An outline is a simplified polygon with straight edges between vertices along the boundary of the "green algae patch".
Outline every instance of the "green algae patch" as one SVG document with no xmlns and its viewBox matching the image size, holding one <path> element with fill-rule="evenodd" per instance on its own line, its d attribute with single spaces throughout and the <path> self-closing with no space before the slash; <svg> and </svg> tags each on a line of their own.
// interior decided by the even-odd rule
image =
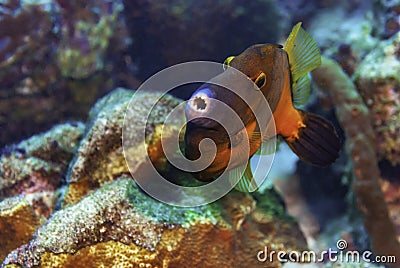
<svg viewBox="0 0 400 268">
<path fill-rule="evenodd" d="M 274 188 L 270 188 L 272 189 L 265 189 L 263 193 L 260 193 L 256 192 L 254 196 L 257 201 L 257 207 L 261 209 L 268 215 L 277 219 L 284 220 L 286 220 L 290 222 L 294 222 L 295 220 L 292 216 L 288 215 L 285 208 L 284 202 L 282 198 L 276 191 Z"/>
<path fill-rule="evenodd" d="M 128 188 L 129 198 L 130 202 L 142 213 L 156 222 L 161 223 L 179 225 L 186 227 L 188 227 L 196 223 L 205 223 L 216 224 L 220 219 L 220 207 L 218 204 L 214 203 L 196 207 L 181 207 L 169 205 L 158 201 L 145 194 L 137 187 L 133 181 Z M 173 197 L 172 193 L 170 197 Z"/>
</svg>

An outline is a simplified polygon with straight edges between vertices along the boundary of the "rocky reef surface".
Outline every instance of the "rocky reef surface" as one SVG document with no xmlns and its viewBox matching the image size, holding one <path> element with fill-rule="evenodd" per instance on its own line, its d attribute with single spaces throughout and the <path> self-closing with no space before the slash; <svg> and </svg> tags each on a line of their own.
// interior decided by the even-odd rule
<svg viewBox="0 0 400 268">
<path fill-rule="evenodd" d="M 307 248 L 305 240 L 295 220 L 287 215 L 280 197 L 271 189 L 262 195 L 253 196 L 234 191 L 218 201 L 204 206 L 189 208 L 176 207 L 161 203 L 150 197 L 137 186 L 123 159 L 121 136 L 123 116 L 134 91 L 123 89 L 117 89 L 98 101 L 91 111 L 86 125 L 73 123 L 56 126 L 48 132 L 38 135 L 9 148 L 1 156 L 2 167 L 0 171 L 1 185 L 6 190 L 2 191 L 0 206 L 0 238 L 7 243 L 0 250 L 1 258 L 5 258 L 2 267 L 97 267 L 101 266 L 136 267 L 187 267 L 191 266 L 214 267 L 280 267 L 280 263 L 275 259 L 271 262 L 264 263 L 257 261 L 257 253 L 266 247 L 270 250 L 301 251 Z M 181 101 L 166 94 L 158 103 L 149 119 L 147 144 L 153 158 L 162 162 L 163 155 L 159 153 L 156 133 L 166 114 Z M 143 107 L 137 107 L 137 120 L 143 120 L 156 94 L 142 92 Z M 40 210 L 35 202 L 29 202 L 29 195 L 39 195 L 49 193 L 47 210 Z M 131 173 L 138 172 L 143 156 L 138 156 L 138 170 Z M 35 166 L 31 163 L 35 157 Z"/>
</svg>

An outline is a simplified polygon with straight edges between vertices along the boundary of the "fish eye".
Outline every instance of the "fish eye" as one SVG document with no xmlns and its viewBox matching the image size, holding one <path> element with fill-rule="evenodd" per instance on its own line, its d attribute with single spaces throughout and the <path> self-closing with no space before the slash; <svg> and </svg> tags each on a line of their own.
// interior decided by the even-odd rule
<svg viewBox="0 0 400 268">
<path fill-rule="evenodd" d="M 264 85 L 265 87 L 266 81 L 266 76 L 264 72 L 261 72 L 259 76 L 255 79 L 254 83 L 256 84 L 259 89 L 261 89 Z"/>
<path fill-rule="evenodd" d="M 284 47 L 280 44 L 274 44 L 273 46 L 277 48 L 281 49 Z"/>
<path fill-rule="evenodd" d="M 223 69 L 225 70 L 230 66 L 230 62 L 236 57 L 234 56 L 230 56 L 226 58 L 223 64 Z"/>
</svg>

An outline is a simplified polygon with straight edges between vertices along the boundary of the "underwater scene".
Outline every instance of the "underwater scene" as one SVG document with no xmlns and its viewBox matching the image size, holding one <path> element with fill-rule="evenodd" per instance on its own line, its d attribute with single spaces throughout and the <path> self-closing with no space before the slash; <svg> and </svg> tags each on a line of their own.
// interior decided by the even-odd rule
<svg viewBox="0 0 400 268">
<path fill-rule="evenodd" d="M 251 0 L 0 0 L 0 267 L 178 267 L 281 267 L 285 268 L 350 267 L 400 267 L 400 0 L 295 0 L 291 1 Z"/>
</svg>

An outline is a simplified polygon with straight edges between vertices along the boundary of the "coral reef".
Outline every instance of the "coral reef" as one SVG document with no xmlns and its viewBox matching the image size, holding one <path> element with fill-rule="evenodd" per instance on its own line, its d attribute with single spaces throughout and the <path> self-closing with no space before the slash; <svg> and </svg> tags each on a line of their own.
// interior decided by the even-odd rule
<svg viewBox="0 0 400 268">
<path fill-rule="evenodd" d="M 331 8 L 321 9 L 317 10 L 315 16 L 313 16 L 307 28 L 309 32 L 317 42 L 322 53 L 326 56 L 332 57 L 338 61 L 348 75 L 352 75 L 357 68 L 360 60 L 380 42 L 380 38 L 374 32 L 374 21 L 371 14 L 371 10 L 373 6 L 372 1 L 353 1 L 357 3 L 354 8 L 348 8 L 344 5 L 336 5 Z"/>
<path fill-rule="evenodd" d="M 11 87 L 17 83 L 21 83 L 21 87 L 17 88 L 21 93 L 27 94 L 29 90 L 34 92 L 38 90 L 38 85 L 43 83 L 40 79 L 46 79 L 50 82 L 54 80 L 54 71 L 51 66 L 40 60 L 51 53 L 51 48 L 45 42 L 55 42 L 55 36 L 51 33 L 52 24 L 50 15 L 38 5 L 22 6 L 21 1 L 6 1 L 2 6 L 0 21 L 1 30 L 0 65 L 2 68 L 0 74 L 0 79 L 2 88 L 1 96 L 10 96 L 12 93 Z M 38 81 L 32 81 L 31 75 L 38 75 Z M 35 85 L 27 89 L 22 86 L 30 83 Z M 34 70 L 35 66 L 41 68 L 41 72 Z"/>
<path fill-rule="evenodd" d="M 59 41 L 59 48 L 56 52 L 57 63 L 63 76 L 78 79 L 86 78 L 95 73 L 104 69 L 106 62 L 106 54 L 109 47 L 109 42 L 118 40 L 111 40 L 116 32 L 123 30 L 119 24 L 119 14 L 123 8 L 121 1 L 101 1 L 96 4 L 92 1 L 88 2 L 91 7 L 88 7 L 86 1 L 77 1 L 73 2 L 61 0 L 58 1 L 61 11 L 60 31 L 62 34 Z"/>
<path fill-rule="evenodd" d="M 374 22 L 373 27 L 374 34 L 383 38 L 389 38 L 395 34 L 400 31 L 400 1 L 397 0 L 389 1 L 384 0 L 374 1 L 374 8 L 372 9 Z"/>
<path fill-rule="evenodd" d="M 43 222 L 39 216 L 35 214 L 28 202 L 22 197 L 14 197 L 3 200 L 0 204 L 0 239 L 1 243 L 0 252 L 0 259 L 2 260 L 6 257 L 8 253 L 29 241 L 36 230 L 41 224 Z"/>
<path fill-rule="evenodd" d="M 84 119 L 90 107 L 97 98 L 109 90 L 115 84 L 121 83 L 127 70 L 126 58 L 123 52 L 127 45 L 127 34 L 124 30 L 124 25 L 119 15 L 122 5 L 117 1 L 51 1 L 47 4 L 34 4 L 27 1 L 18 1 L 8 0 L 1 4 L 0 15 L 0 126 L 2 130 L 0 134 L 0 147 L 45 130 L 60 121 Z M 117 69 L 119 74 L 113 74 Z"/>
<path fill-rule="evenodd" d="M 396 181 L 395 182 L 391 182 L 386 180 L 381 180 L 380 182 L 382 190 L 385 196 L 385 200 L 388 206 L 388 207 L 392 221 L 395 223 L 395 227 L 398 235 L 398 240 L 400 240 L 400 197 L 399 199 L 400 193 L 400 182 Z"/>
<path fill-rule="evenodd" d="M 166 2 L 142 0 L 138 1 L 128 1 L 124 1 L 125 8 L 124 12 L 132 39 L 131 56 L 137 68 L 137 75 L 142 79 L 147 78 L 165 67 L 181 62 L 195 60 L 210 60 L 222 63 L 227 56 L 239 54 L 245 48 L 254 43 L 277 42 L 282 30 L 280 16 L 274 1 L 257 0 L 249 2 L 244 0 L 226 1 L 220 1 L 208 0 L 199 2 L 195 0 L 184 1 L 176 0 Z"/>
<path fill-rule="evenodd" d="M 376 188 L 372 191 L 363 190 L 354 193 L 359 204 L 369 200 L 373 207 L 365 205 L 360 208 L 365 219 L 367 229 L 371 236 L 377 236 L 371 240 L 373 247 L 382 242 L 376 241 L 376 237 L 384 237 L 390 240 L 397 235 L 391 226 L 387 228 L 388 234 L 378 234 L 376 227 L 382 223 L 385 225 L 389 223 L 384 211 L 385 218 L 378 224 L 378 219 L 383 219 L 376 211 L 385 210 L 384 204 L 380 199 L 384 197 L 389 215 L 400 239 L 398 212 L 398 177 L 399 155 L 399 75 L 400 71 L 399 56 L 399 35 L 397 27 L 393 20 L 398 18 L 399 1 L 374 1 L 369 8 L 349 13 L 344 12 L 341 6 L 327 12 L 322 12 L 312 20 L 311 33 L 317 40 L 325 54 L 335 59 L 346 73 L 354 79 L 355 87 L 350 85 L 352 81 L 348 80 L 348 97 L 335 101 L 335 93 L 326 88 L 334 85 L 332 81 L 341 77 L 345 81 L 348 77 L 340 75 L 325 84 L 320 84 L 320 88 L 324 89 L 321 95 L 327 96 L 327 103 L 336 109 L 343 109 L 342 115 L 346 110 L 350 115 L 353 104 L 363 104 L 361 112 L 364 123 L 363 128 L 355 126 L 354 121 L 351 135 L 357 135 L 356 131 L 368 133 L 369 138 L 358 137 L 369 146 L 353 145 L 363 151 L 364 156 L 360 161 L 369 158 L 369 162 L 365 162 L 362 166 L 370 164 L 368 171 L 364 170 L 361 174 L 351 172 L 349 178 L 357 181 L 361 176 L 373 180 L 379 181 L 382 187 L 383 197 L 378 191 L 378 182 L 364 183 L 365 187 Z M 365 240 L 355 242 L 358 248 L 367 248 L 369 243 Z M 353 100 L 350 96 L 350 91 L 354 92 L 354 98 L 361 96 L 363 102 Z M 318 75 L 324 76 L 328 81 L 328 75 L 333 76 L 335 72 L 323 75 L 321 70 Z M 363 182 L 358 184 L 354 189 L 362 189 Z M 372 130 L 368 126 L 365 122 L 371 122 Z M 369 1 L 365 1 L 364 7 L 368 5 Z M 363 111 L 366 106 L 369 111 Z M 360 192 L 365 196 L 359 197 Z M 341 20 L 341 24 L 334 22 Z M 376 197 L 378 201 L 371 201 Z M 398 247 L 395 242 L 391 241 L 394 245 Z M 349 211 L 349 215 L 353 213 Z"/>
<path fill-rule="evenodd" d="M 393 165 L 400 165 L 400 75 L 400 32 L 388 40 L 382 42 L 364 58 L 355 74 L 355 81 L 359 92 L 370 111 L 370 115 L 376 137 L 375 142 L 379 159 L 386 159 Z"/>
<path fill-rule="evenodd" d="M 9 167 L 19 165 L 18 152 L 49 162 L 48 172 L 58 163 L 57 183 L 44 189 L 53 191 L 60 186 L 60 171 L 65 171 L 67 164 L 71 160 L 66 176 L 68 185 L 58 210 L 44 223 L 27 200 L 18 201 L 25 205 L 26 222 L 30 223 L 29 228 L 23 226 L 11 232 L 0 232 L 9 244 L 2 254 L 10 252 L 3 263 L 3 267 L 96 267 L 103 265 L 150 267 L 186 267 L 190 266 L 215 267 L 282 267 L 275 257 L 274 262 L 263 263 L 258 261 L 255 255 L 266 247 L 270 250 L 300 251 L 306 249 L 305 240 L 295 221 L 287 215 L 280 197 L 272 190 L 265 191 L 263 195 L 252 197 L 247 194 L 234 191 L 213 204 L 190 208 L 183 208 L 167 205 L 153 199 L 140 190 L 130 175 L 122 154 L 121 134 L 126 108 L 135 91 L 120 88 L 99 100 L 90 112 L 85 132 L 82 124 L 66 124 L 58 126 L 48 132 L 22 142 L 3 154 Z M 166 116 L 181 101 L 167 95 L 158 100 L 158 104 L 151 110 L 146 129 L 147 138 L 136 142 L 147 142 L 150 156 L 165 169 L 164 155 L 159 152 L 158 131 Z M 130 126 L 134 132 L 136 124 L 134 120 L 144 120 L 157 95 L 153 93 L 136 93 L 142 106 L 134 108 L 136 113 Z M 26 168 L 25 173 L 15 170 L 16 175 L 29 178 L 37 170 Z M 8 236 L 20 237 L 21 228 L 26 236 L 17 242 Z M 0 217 L 7 214 L 6 205 L 0 208 Z M 144 159 L 144 155 L 137 155 L 138 168 Z M 8 219 L 15 224 L 19 224 L 12 214 Z M 11 183 L 12 189 L 18 189 L 16 180 Z M 1 204 L 7 204 L 12 201 L 13 197 L 4 200 Z M 193 180 L 187 173 L 184 179 Z M 12 195 L 20 194 L 14 191 Z"/>
<path fill-rule="evenodd" d="M 323 58 L 322 65 L 313 72 L 313 77 L 317 85 L 325 90 L 332 96 L 335 106 L 338 119 L 346 134 L 346 145 L 352 160 L 353 172 L 354 176 L 353 187 L 358 207 L 364 218 L 364 223 L 370 235 L 372 248 L 376 254 L 383 255 L 391 255 L 396 256 L 396 259 L 400 259 L 400 244 L 396 237 L 396 231 L 390 219 L 389 215 L 379 183 L 380 173 L 374 148 L 374 132 L 370 122 L 368 109 L 361 98 L 352 82 L 337 63 L 327 58 Z"/>
<path fill-rule="evenodd" d="M 24 197 L 24 202 L 28 203 L 30 207 L 38 217 L 48 218 L 53 211 L 57 201 L 60 195 L 59 190 L 63 183 L 63 176 L 67 168 L 69 162 L 72 158 L 74 150 L 83 134 L 83 124 L 74 122 L 56 126 L 46 133 L 34 136 L 27 140 L 15 145 L 4 148 L 0 160 L 0 201 L 7 202 L 15 196 L 19 196 Z"/>
<path fill-rule="evenodd" d="M 48 208 L 47 203 L 43 200 L 52 200 L 53 192 L 62 185 L 63 177 L 72 158 L 79 141 L 83 137 L 84 125 L 79 122 L 71 122 L 55 126 L 47 132 L 39 134 L 17 144 L 10 146 L 4 148 L 0 157 L 0 200 L 21 194 L 29 200 L 39 215 L 47 216 L 51 213 L 52 207 Z"/>
<path fill-rule="evenodd" d="M 56 212 L 46 224 L 39 228 L 34 237 L 29 243 L 14 251 L 6 259 L 3 265 L 17 264 L 24 267 L 63 267 L 71 265 L 75 267 L 98 267 L 98 265 L 132 265 L 140 267 L 185 267 L 201 265 L 203 267 L 246 267 L 266 267 L 255 258 L 255 254 L 266 246 L 272 250 L 301 250 L 305 248 L 305 243 L 295 223 L 284 218 L 273 217 L 261 206 L 257 208 L 254 199 L 242 193 L 234 192 L 214 204 L 193 208 L 178 208 L 163 204 L 149 197 L 139 190 L 133 180 L 129 177 L 124 176 L 109 183 L 105 183 L 102 187 L 85 197 L 79 202 Z M 281 265 L 274 260 L 267 267 L 278 267 Z M 279 203 L 273 203 L 275 208 L 279 208 Z"/>
<path fill-rule="evenodd" d="M 2 247 L 0 249 L 0 258 L 4 259 L 9 252 L 18 247 L 28 242 L 38 227 L 50 216 L 53 211 L 60 194 L 58 193 L 59 189 L 63 184 L 63 176 L 78 144 L 83 135 L 84 125 L 78 122 L 72 122 L 55 126 L 46 133 L 36 135 L 26 140 L 14 145 L 4 148 L 0 157 L 0 239 Z"/>
<path fill-rule="evenodd" d="M 88 126 L 85 136 L 82 140 L 78 149 L 75 157 L 71 164 L 67 177 L 69 182 L 69 186 L 63 201 L 64 204 L 70 204 L 74 203 L 84 196 L 89 191 L 122 174 L 130 174 L 124 158 L 122 144 L 122 130 L 126 109 L 135 91 L 120 88 L 115 90 L 98 101 L 89 114 Z M 165 117 L 180 101 L 168 95 L 158 101 L 157 94 L 151 93 L 139 93 L 134 96 L 141 102 L 141 107 L 135 107 L 135 120 L 142 122 L 147 122 L 148 128 L 147 130 L 148 134 L 155 134 L 165 119 Z M 148 151 L 152 154 L 151 158 L 156 159 L 162 156 L 157 148 L 157 142 L 153 139 L 149 146 Z M 145 141 L 135 139 L 135 132 L 138 137 L 140 133 L 136 121 L 131 121 L 130 126 L 133 137 L 132 142 L 139 144 Z M 138 155 L 130 162 L 139 169 L 141 164 L 145 161 L 145 155 Z M 149 118 L 146 118 L 148 112 L 157 101 L 158 102 Z M 136 172 L 134 169 L 130 172 Z"/>
<path fill-rule="evenodd" d="M 400 38 L 400 0 L 351 1 L 315 0 L 308 1 L 238 0 L 171 1 L 127 0 L 3 0 L 0 4 L 0 149 L 0 190 L 0 267 L 294 267 L 277 261 L 260 262 L 256 254 L 267 247 L 269 251 L 335 250 L 339 238 L 348 242 L 346 250 L 372 250 L 377 255 L 392 255 L 400 259 Z M 171 206 L 151 198 L 137 183 L 139 178 L 146 180 L 150 163 L 169 181 L 184 186 L 202 185 L 188 174 L 172 166 L 164 154 L 160 138 L 182 137 L 184 131 L 177 122 L 164 124 L 167 115 L 183 101 L 174 97 L 187 98 L 198 84 L 180 86 L 160 99 L 155 92 L 137 93 L 126 88 L 137 88 L 140 82 L 162 68 L 187 60 L 209 60 L 221 62 L 228 56 L 238 54 L 251 44 L 283 42 L 290 27 L 301 20 L 324 55 L 333 59 L 323 58 L 322 66 L 313 72 L 314 83 L 320 88 L 303 109 L 322 115 L 334 124 L 346 146 L 338 160 L 328 168 L 317 168 L 303 163 L 281 146 L 269 175 L 275 181 L 250 194 L 233 191 L 209 205 L 186 208 Z M 369 263 L 340 263 L 344 267 L 376 267 Z M 135 115 L 124 125 L 127 106 Z M 138 105 L 128 106 L 135 93 Z M 331 267 L 337 264 L 319 263 L 320 267 Z M 123 150 L 126 139 L 131 148 Z M 145 121 L 146 127 L 144 137 L 141 126 Z M 124 136 L 127 127 L 130 133 L 128 139 Z"/>
</svg>

